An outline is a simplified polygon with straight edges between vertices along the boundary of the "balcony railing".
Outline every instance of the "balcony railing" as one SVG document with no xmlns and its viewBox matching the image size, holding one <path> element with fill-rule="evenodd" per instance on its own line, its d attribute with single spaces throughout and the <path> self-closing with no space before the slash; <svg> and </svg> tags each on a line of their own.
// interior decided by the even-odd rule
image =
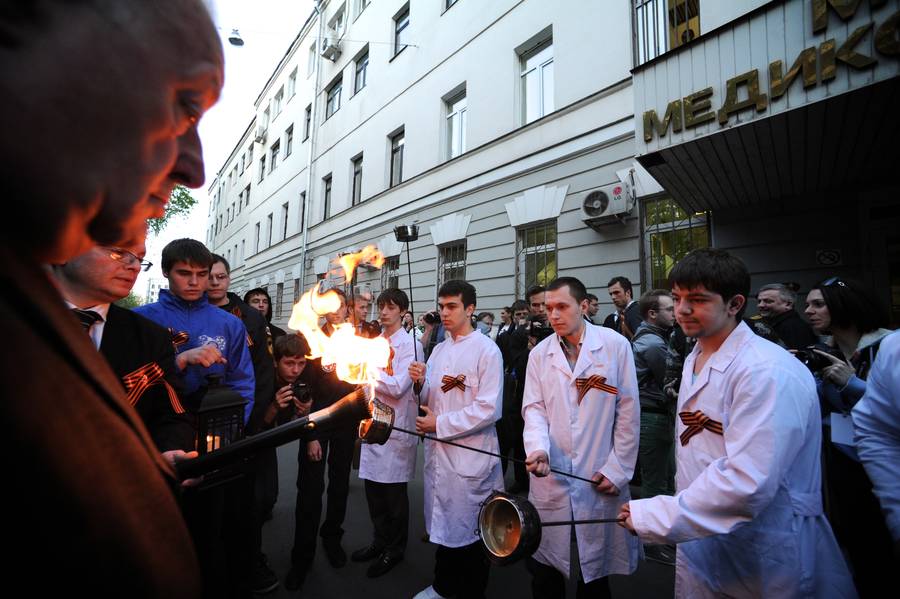
<svg viewBox="0 0 900 599">
<path fill-rule="evenodd" d="M 700 34 L 699 0 L 634 0 L 633 29 L 635 67 L 643 64 L 675 48 L 691 41 Z"/>
</svg>

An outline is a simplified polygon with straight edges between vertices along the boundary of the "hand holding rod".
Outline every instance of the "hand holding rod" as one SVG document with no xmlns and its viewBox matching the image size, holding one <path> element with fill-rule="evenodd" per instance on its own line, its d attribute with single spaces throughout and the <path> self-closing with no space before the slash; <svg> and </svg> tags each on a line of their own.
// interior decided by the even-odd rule
<svg viewBox="0 0 900 599">
<path fill-rule="evenodd" d="M 427 435 L 420 435 L 414 431 L 410 431 L 396 426 L 392 429 L 411 435 L 418 436 L 425 439 L 446 444 L 491 456 L 503 459 L 503 456 L 490 452 L 451 441 Z M 557 474 L 596 485 L 596 481 L 578 476 L 572 473 L 559 470 L 551 467 L 550 471 Z M 524 464 L 526 461 L 510 457 L 509 460 L 515 462 Z"/>
</svg>

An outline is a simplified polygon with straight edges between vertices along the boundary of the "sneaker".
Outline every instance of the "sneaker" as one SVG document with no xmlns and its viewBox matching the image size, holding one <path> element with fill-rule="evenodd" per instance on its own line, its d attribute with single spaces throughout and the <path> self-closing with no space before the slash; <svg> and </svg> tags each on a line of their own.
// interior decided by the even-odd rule
<svg viewBox="0 0 900 599">
<path fill-rule="evenodd" d="M 674 546 L 666 545 L 653 545 L 644 547 L 645 559 L 669 566 L 675 566 L 675 550 Z"/>
<path fill-rule="evenodd" d="M 363 562 L 370 561 L 378 557 L 382 554 L 382 548 L 377 547 L 374 543 L 366 547 L 355 551 L 351 555 L 351 560 L 355 562 Z"/>
<path fill-rule="evenodd" d="M 268 593 L 274 591 L 279 585 L 279 580 L 273 571 L 269 568 L 267 560 L 265 556 L 261 555 L 258 559 L 254 568 L 251 584 L 251 589 L 253 593 L 260 594 Z"/>
<path fill-rule="evenodd" d="M 285 579 L 285 588 L 290 591 L 298 591 L 303 585 L 308 571 L 307 567 L 295 565 L 291 567 Z"/>
<path fill-rule="evenodd" d="M 400 562 L 404 559 L 401 555 L 392 554 L 384 551 L 369 567 L 367 571 L 367 577 L 372 578 L 376 578 L 388 572 Z"/>
<path fill-rule="evenodd" d="M 326 554 L 326 556 L 331 566 L 335 568 L 340 568 L 346 565 L 347 559 L 347 555 L 341 546 L 339 537 L 322 537 L 322 544 Z"/>
<path fill-rule="evenodd" d="M 421 591 L 412 598 L 415 599 L 446 599 L 435 590 L 434 590 L 433 586 L 429 586 Z"/>
</svg>

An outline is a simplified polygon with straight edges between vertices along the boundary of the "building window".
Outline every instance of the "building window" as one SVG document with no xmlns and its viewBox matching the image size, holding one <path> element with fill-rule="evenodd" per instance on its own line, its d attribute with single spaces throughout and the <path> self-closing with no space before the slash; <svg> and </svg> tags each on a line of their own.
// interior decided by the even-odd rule
<svg viewBox="0 0 900 599">
<path fill-rule="evenodd" d="M 382 280 L 382 290 L 393 288 L 399 288 L 399 278 L 400 260 L 399 256 L 394 256 L 386 258 L 381 270 Z"/>
<path fill-rule="evenodd" d="M 282 86 L 275 95 L 273 101 L 273 113 L 275 118 L 281 113 L 283 100 L 284 96 L 284 89 Z"/>
<path fill-rule="evenodd" d="M 394 56 L 404 50 L 408 42 L 410 15 L 408 3 L 395 17 Z"/>
<path fill-rule="evenodd" d="M 666 52 L 689 42 L 700 35 L 700 13 L 699 8 L 700 0 L 635 0 L 633 17 L 635 34 L 634 39 L 634 47 L 635 66 L 642 64 Z"/>
<path fill-rule="evenodd" d="M 458 0 L 445 0 L 445 10 L 447 10 L 453 6 Z"/>
<path fill-rule="evenodd" d="M 308 105 L 305 110 L 304 127 L 304 142 L 308 139 L 310 135 L 311 125 L 311 105 Z"/>
<path fill-rule="evenodd" d="M 293 139 L 293 135 L 294 125 L 292 124 L 286 129 L 285 136 L 285 157 L 289 157 L 292 152 Z"/>
<path fill-rule="evenodd" d="M 466 151 L 466 123 L 467 101 L 465 92 L 461 93 L 447 101 L 447 125 L 448 147 L 448 158 L 453 159 Z"/>
<path fill-rule="evenodd" d="M 275 308 L 275 318 L 282 319 L 283 298 L 284 292 L 284 283 L 277 283 L 276 289 Z"/>
<path fill-rule="evenodd" d="M 552 40 L 548 40 L 522 55 L 522 70 L 521 75 L 524 103 L 524 113 L 525 123 L 529 123 L 551 113 L 554 109 L 553 54 Z"/>
<path fill-rule="evenodd" d="M 366 84 L 367 70 L 369 59 L 368 45 L 362 53 L 356 60 L 354 86 L 354 93 L 357 93 L 364 88 Z"/>
<path fill-rule="evenodd" d="M 247 162 L 248 168 L 252 165 L 253 159 L 253 147 L 252 142 L 247 151 Z"/>
<path fill-rule="evenodd" d="M 517 297 L 524 297 L 525 292 L 531 287 L 538 285 L 545 286 L 557 277 L 557 236 L 556 221 L 529 226 L 517 229 L 517 256 L 516 265 Z"/>
<path fill-rule="evenodd" d="M 270 166 L 269 171 L 271 172 L 275 170 L 277 163 L 280 151 L 280 139 L 274 142 L 271 146 L 270 151 Z"/>
<path fill-rule="evenodd" d="M 246 154 L 242 154 L 240 163 L 239 168 L 239 172 L 241 175 L 244 173 L 246 164 Z"/>
<path fill-rule="evenodd" d="M 287 239 L 288 226 L 289 202 L 282 205 L 282 220 L 283 226 L 282 239 Z"/>
<path fill-rule="evenodd" d="M 287 94 L 289 99 L 293 97 L 296 93 L 297 68 L 295 67 L 291 73 L 288 80 L 287 87 Z"/>
<path fill-rule="evenodd" d="M 315 42 L 309 47 L 308 60 L 308 64 L 307 77 L 313 74 L 316 64 L 316 46 Z"/>
<path fill-rule="evenodd" d="M 355 206 L 361 202 L 361 189 L 363 166 L 363 156 L 361 155 L 352 160 L 353 177 L 352 180 L 352 190 L 351 205 Z"/>
<path fill-rule="evenodd" d="M 327 219 L 331 216 L 332 184 L 332 175 L 330 174 L 323 178 L 323 185 L 324 189 L 323 194 L 323 204 L 324 208 L 323 213 L 323 220 Z"/>
<path fill-rule="evenodd" d="M 299 217 L 299 224 L 298 231 L 302 232 L 304 228 L 304 222 L 306 206 L 306 191 L 300 192 L 300 199 L 299 206 L 300 204 Z"/>
<path fill-rule="evenodd" d="M 245 240 L 242 240 L 240 246 L 240 251 L 239 258 L 241 263 L 243 263 L 245 256 Z"/>
<path fill-rule="evenodd" d="M 270 121 L 270 108 L 267 104 L 267 106 L 264 111 L 262 125 L 263 129 L 267 129 L 269 125 Z"/>
<path fill-rule="evenodd" d="M 327 89 L 326 112 L 326 119 L 333 115 L 340 108 L 342 85 L 342 76 L 339 76 Z"/>
<path fill-rule="evenodd" d="M 254 253 L 259 253 L 260 249 L 261 227 L 260 223 L 255 223 L 255 240 Z"/>
<path fill-rule="evenodd" d="M 272 246 L 273 232 L 273 213 L 270 213 L 267 217 L 267 248 Z"/>
<path fill-rule="evenodd" d="M 260 159 L 259 177 L 258 182 L 262 182 L 265 178 L 266 166 L 266 155 L 264 154 Z"/>
<path fill-rule="evenodd" d="M 437 284 L 438 288 L 449 280 L 465 280 L 466 241 L 462 241 L 450 245 L 446 245 L 439 248 L 438 280 Z"/>
<path fill-rule="evenodd" d="M 403 158 L 405 138 L 405 130 L 401 130 L 400 132 L 391 137 L 390 181 L 388 187 L 392 187 L 402 182 Z"/>
<path fill-rule="evenodd" d="M 231 205 L 230 212 L 230 217 L 229 222 L 233 222 L 236 212 L 235 205 L 234 201 Z"/>
<path fill-rule="evenodd" d="M 244 198 L 245 206 L 249 206 L 250 198 L 250 192 L 251 184 L 250 186 L 249 182 L 244 191 Z"/>
<path fill-rule="evenodd" d="M 357 16 L 363 12 L 367 8 L 371 1 L 372 0 L 355 0 L 356 8 L 355 13 Z"/>
<path fill-rule="evenodd" d="M 647 200 L 643 202 L 644 245 L 649 275 L 644 279 L 650 281 L 650 289 L 659 288 L 668 288 L 668 275 L 673 266 L 691 250 L 710 246 L 709 212 L 689 214 L 680 208 L 675 201 L 667 197 Z"/>
</svg>

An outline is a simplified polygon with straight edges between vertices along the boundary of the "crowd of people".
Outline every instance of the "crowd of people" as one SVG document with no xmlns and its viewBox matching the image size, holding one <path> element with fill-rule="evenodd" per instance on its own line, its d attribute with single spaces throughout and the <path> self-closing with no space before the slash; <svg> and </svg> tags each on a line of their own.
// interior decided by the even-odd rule
<svg viewBox="0 0 900 599">
<path fill-rule="evenodd" d="M 526 495 L 543 520 L 616 520 L 546 529 L 528 564 L 534 597 L 561 597 L 570 578 L 579 597 L 608 597 L 610 574 L 632 575 L 643 555 L 675 564 L 676 596 L 850 597 L 883 594 L 900 545 L 900 335 L 887 330 L 887 312 L 869 288 L 848 278 L 830 277 L 809 289 L 801 318 L 794 284 L 773 282 L 757 291 L 758 315 L 745 317 L 752 286 L 746 265 L 726 251 L 706 249 L 690 252 L 670 271 L 668 288 L 650 290 L 635 301 L 630 280 L 616 276 L 606 288 L 616 310 L 597 326 L 599 300 L 574 277 L 559 277 L 500 311 L 500 324 L 477 310 L 477 289 L 467 281 L 449 280 L 438 289 L 438 306 L 416 328 L 405 292 L 387 288 L 375 300 L 379 322 L 368 322 L 370 297 L 340 295 L 340 308 L 324 317 L 325 334 L 349 322 L 360 336 L 386 338 L 392 355 L 379 373 L 374 395 L 394 409 L 396 426 L 456 444 L 424 443 L 424 520 L 435 554 L 433 583 L 415 597 L 483 597 L 491 571 L 476 530 L 481 503 L 504 485 L 504 470 L 513 465 L 511 492 Z M 211 389 L 222 384 L 241 402 L 243 433 L 249 437 L 330 406 L 356 388 L 336 376 L 334 365 L 310 357 L 308 340 L 271 324 L 271 298 L 263 288 L 239 297 L 229 291 L 230 265 L 198 241 L 180 238 L 164 247 L 161 264 L 170 286 L 156 302 L 131 311 L 117 307 L 144 267 L 146 219 L 160 217 L 174 186 L 204 184 L 198 121 L 222 91 L 223 55 L 214 24 L 199 0 L 147 2 L 45 2 L 0 12 L 4 42 L 0 47 L 1 169 L 17 203 L 17 219 L 4 219 L 0 248 L 2 333 L 22 359 L 4 359 L 1 374 L 4 471 L 20 488 L 8 494 L 5 571 L 56 595 L 77 587 L 97 596 L 159 597 L 240 596 L 270 591 L 280 583 L 262 551 L 261 530 L 277 498 L 277 463 L 273 449 L 208 478 L 179 479 L 176 466 L 197 457 L 198 414 Z M 351 465 L 357 450 L 372 528 L 372 541 L 351 553 L 373 579 L 389 572 L 405 555 L 411 514 L 407 488 L 416 471 L 416 436 L 393 435 L 385 445 L 357 445 L 354 421 L 304 435 L 299 444 L 294 544 L 285 587 L 301 590 L 320 541 L 331 567 L 347 563 L 342 540 Z M 49 153 L 38 131 L 54 131 L 54 151 Z"/>
</svg>

